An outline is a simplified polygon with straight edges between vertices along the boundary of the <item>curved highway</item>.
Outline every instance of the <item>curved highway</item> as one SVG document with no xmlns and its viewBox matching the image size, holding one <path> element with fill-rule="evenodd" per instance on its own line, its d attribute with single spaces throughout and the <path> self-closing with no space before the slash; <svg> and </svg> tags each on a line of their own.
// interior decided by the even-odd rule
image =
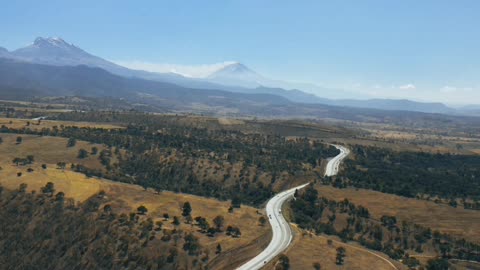
<svg viewBox="0 0 480 270">
<path fill-rule="evenodd" d="M 272 230 L 272 239 L 267 248 L 258 255 L 237 269 L 238 270 L 255 270 L 261 268 L 286 249 L 291 242 L 293 237 L 290 226 L 281 213 L 283 203 L 294 197 L 295 190 L 303 188 L 310 183 L 307 183 L 282 192 L 276 195 L 267 202 L 266 211 Z M 326 166 L 326 176 L 330 176 L 335 175 L 338 171 L 341 161 L 348 155 L 349 151 L 347 148 L 337 145 L 332 145 L 340 150 L 340 154 L 331 159 Z"/>
<path fill-rule="evenodd" d="M 329 161 L 326 166 L 325 175 L 326 176 L 332 176 L 337 174 L 339 169 L 339 168 L 341 161 L 351 152 L 346 147 L 338 145 L 332 145 L 335 147 L 339 150 L 340 150 L 340 154 L 329 160 Z"/>
</svg>

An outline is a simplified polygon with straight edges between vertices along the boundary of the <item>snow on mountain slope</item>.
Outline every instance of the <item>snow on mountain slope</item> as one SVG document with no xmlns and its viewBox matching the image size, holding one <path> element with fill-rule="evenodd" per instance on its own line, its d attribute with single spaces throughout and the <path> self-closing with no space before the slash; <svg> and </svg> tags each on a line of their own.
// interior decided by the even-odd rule
<svg viewBox="0 0 480 270">
<path fill-rule="evenodd" d="M 257 73 L 253 71 L 241 63 L 237 62 L 230 64 L 223 67 L 209 75 L 206 79 L 209 81 L 226 85 L 246 87 L 251 88 L 255 88 L 262 85 L 262 84 L 266 79 Z"/>
<path fill-rule="evenodd" d="M 38 37 L 32 44 L 26 47 L 18 49 L 10 53 L 12 56 L 20 60 L 40 64 L 63 66 L 70 66 L 85 65 L 93 67 L 99 67 L 111 71 L 118 71 L 126 68 L 124 68 L 101 58 L 88 53 L 76 46 L 68 43 L 60 38 L 51 38 L 53 37 L 46 38 Z"/>
</svg>

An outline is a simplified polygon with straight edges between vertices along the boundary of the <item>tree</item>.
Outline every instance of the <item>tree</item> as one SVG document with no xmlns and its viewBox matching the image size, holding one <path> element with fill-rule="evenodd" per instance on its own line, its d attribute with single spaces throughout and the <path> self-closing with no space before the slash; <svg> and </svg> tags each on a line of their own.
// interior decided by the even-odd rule
<svg viewBox="0 0 480 270">
<path fill-rule="evenodd" d="M 67 147 L 72 147 L 76 145 L 76 139 L 74 138 L 69 138 L 67 142 Z"/>
<path fill-rule="evenodd" d="M 3 142 L 3 140 L 0 136 L 0 144 L 4 143 Z"/>
<path fill-rule="evenodd" d="M 17 167 L 21 161 L 22 163 L 22 159 L 17 157 L 16 157 L 11 161 L 16 164 Z"/>
<path fill-rule="evenodd" d="M 168 213 L 164 213 L 163 216 L 163 217 L 165 221 L 169 220 L 169 214 Z"/>
<path fill-rule="evenodd" d="M 215 223 L 215 227 L 218 232 L 221 232 L 223 228 L 224 224 L 224 217 L 220 215 L 216 216 L 213 220 L 214 225 Z"/>
<path fill-rule="evenodd" d="M 177 249 L 173 248 L 172 247 L 169 251 L 169 253 L 166 260 L 167 263 L 174 263 L 178 255 L 178 253 Z"/>
<path fill-rule="evenodd" d="M 46 169 L 47 167 L 47 165 L 45 164 L 43 164 L 41 165 L 42 169 Z"/>
<path fill-rule="evenodd" d="M 221 243 L 217 244 L 216 251 L 216 252 L 214 253 L 219 254 L 222 252 L 222 248 L 220 244 Z"/>
<path fill-rule="evenodd" d="M 155 222 L 156 228 L 155 226 L 155 231 L 161 231 L 163 226 L 163 222 L 161 221 L 157 221 Z"/>
<path fill-rule="evenodd" d="M 98 152 L 98 148 L 94 146 L 94 147 L 91 148 L 91 155 L 96 155 Z"/>
<path fill-rule="evenodd" d="M 137 210 L 139 214 L 144 215 L 148 212 L 148 209 L 143 205 L 142 205 L 138 207 Z"/>
<path fill-rule="evenodd" d="M 23 140 L 24 139 L 20 136 L 19 135 L 16 139 L 16 144 L 21 144 Z"/>
<path fill-rule="evenodd" d="M 65 197 L 65 194 L 62 192 L 58 192 L 55 196 L 55 201 L 59 201 L 63 202 Z"/>
<path fill-rule="evenodd" d="M 176 216 L 173 217 L 173 222 L 172 223 L 176 226 L 180 225 L 180 221 L 178 217 Z"/>
<path fill-rule="evenodd" d="M 64 162 L 58 162 L 57 165 L 58 168 L 64 170 L 66 166 L 66 163 Z"/>
<path fill-rule="evenodd" d="M 88 152 L 84 149 L 79 149 L 78 153 L 77 158 L 81 159 L 85 159 L 84 158 L 88 157 Z"/>
<path fill-rule="evenodd" d="M 344 261 L 344 257 L 347 255 L 345 255 L 346 251 L 345 248 L 341 247 L 339 247 L 335 250 L 337 251 L 336 260 L 336 264 L 339 265 L 343 265 Z"/>
<path fill-rule="evenodd" d="M 427 263 L 427 270 L 448 270 L 449 268 L 449 264 L 447 260 L 445 259 L 438 258 L 436 259 L 430 259 Z"/>
<path fill-rule="evenodd" d="M 316 263 L 312 263 L 314 264 L 312 265 L 315 270 L 321 270 L 321 264 L 317 262 L 314 262 Z"/>
<path fill-rule="evenodd" d="M 448 257 L 448 253 L 451 251 L 451 247 L 449 243 L 447 242 L 444 242 L 440 243 L 440 251 L 442 255 L 443 259 L 444 258 Z"/>
<path fill-rule="evenodd" d="M 200 249 L 200 245 L 198 242 L 198 238 L 196 237 L 191 233 L 190 233 L 186 235 L 184 239 L 185 241 L 183 248 L 184 250 L 188 252 L 189 255 L 198 255 Z"/>
<path fill-rule="evenodd" d="M 260 226 L 264 226 L 266 223 L 266 218 L 264 216 L 260 216 L 262 217 L 259 217 L 258 221 Z"/>
<path fill-rule="evenodd" d="M 239 237 L 241 236 L 241 232 L 239 228 L 235 226 L 228 226 L 226 232 L 226 234 L 231 236 L 235 238 Z"/>
<path fill-rule="evenodd" d="M 112 209 L 111 205 L 107 204 L 103 207 L 104 212 L 108 214 L 111 213 Z"/>
<path fill-rule="evenodd" d="M 283 270 L 288 270 L 290 268 L 290 264 L 288 256 L 285 255 L 285 254 L 281 254 L 283 255 L 280 255 L 277 267 L 276 268 L 276 269 Z"/>
<path fill-rule="evenodd" d="M 32 164 L 34 161 L 34 156 L 32 155 L 27 155 L 26 159 L 28 163 L 28 164 Z"/>
<path fill-rule="evenodd" d="M 205 218 L 201 217 L 196 217 L 195 220 L 197 221 L 197 225 L 198 225 L 201 231 L 202 232 L 206 232 L 210 226 L 208 222 Z"/>
<path fill-rule="evenodd" d="M 420 264 L 419 260 L 414 257 L 406 257 L 408 258 L 404 258 L 402 262 L 404 264 L 410 269 L 414 269 Z"/>
<path fill-rule="evenodd" d="M 48 182 L 45 186 L 41 188 L 42 193 L 46 194 L 47 195 L 52 196 L 55 191 L 54 184 L 52 182 Z"/>
<path fill-rule="evenodd" d="M 190 215 L 192 210 L 192 208 L 189 202 L 185 202 L 183 205 L 182 212 L 182 216 L 186 217 Z"/>
<path fill-rule="evenodd" d="M 22 182 L 19 186 L 19 190 L 17 190 L 21 193 L 25 193 L 27 189 L 27 184 L 23 183 Z"/>
<path fill-rule="evenodd" d="M 236 196 L 234 196 L 231 201 L 231 206 L 234 208 L 240 208 L 241 206 L 241 201 L 240 197 Z"/>
<path fill-rule="evenodd" d="M 216 232 L 217 232 L 216 228 L 210 227 L 209 227 L 206 232 L 207 234 L 207 236 L 212 237 L 214 237 Z"/>
</svg>

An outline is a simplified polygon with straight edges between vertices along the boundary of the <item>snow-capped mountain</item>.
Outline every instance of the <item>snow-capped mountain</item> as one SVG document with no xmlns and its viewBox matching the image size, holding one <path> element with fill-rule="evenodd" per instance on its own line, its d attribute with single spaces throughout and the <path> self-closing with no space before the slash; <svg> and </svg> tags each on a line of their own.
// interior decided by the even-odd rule
<svg viewBox="0 0 480 270">
<path fill-rule="evenodd" d="M 10 52 L 0 46 L 0 58 L 8 58 L 16 61 L 54 66 L 77 66 L 81 65 L 103 69 L 111 73 L 125 77 L 133 77 L 156 81 L 172 83 L 183 87 L 201 89 L 212 89 L 251 94 L 267 94 L 279 96 L 300 103 L 319 103 L 340 106 L 379 108 L 383 109 L 388 106 L 373 101 L 329 100 L 325 98 L 343 99 L 366 98 L 352 95 L 344 90 L 323 88 L 312 84 L 302 84 L 270 79 L 263 76 L 239 62 L 226 62 L 207 76 L 199 78 L 192 78 L 173 73 L 159 73 L 130 69 L 91 54 L 72 44 L 60 38 L 46 38 L 38 37 L 31 45 Z M 432 111 L 428 107 L 428 112 Z"/>
<path fill-rule="evenodd" d="M 250 88 L 254 88 L 258 87 L 262 85 L 266 79 L 264 77 L 250 69 L 246 66 L 237 62 L 235 62 L 230 64 L 223 67 L 209 75 L 205 80 L 226 85 L 246 87 Z"/>
<path fill-rule="evenodd" d="M 91 54 L 74 45 L 67 42 L 60 38 L 52 37 L 47 38 L 37 37 L 33 43 L 26 47 L 15 50 L 9 53 L 2 53 L 0 50 L 0 57 L 4 58 L 8 58 L 31 63 L 59 66 L 77 66 L 82 65 L 104 69 L 114 74 L 129 77 L 135 77 L 153 80 L 170 82 L 178 78 L 182 79 L 183 77 L 179 75 L 171 73 L 166 73 L 162 74 L 149 72 L 140 70 L 134 70 L 121 66 L 99 57 Z"/>
<path fill-rule="evenodd" d="M 9 52 L 6 49 L 0 50 L 0 57 L 4 58 L 8 58 L 31 63 L 59 66 L 75 66 L 82 65 L 101 68 L 114 74 L 129 77 L 135 77 L 145 79 L 172 83 L 186 87 L 204 89 L 214 89 L 248 93 L 267 93 L 278 92 L 278 95 L 289 98 L 294 101 L 314 103 L 319 101 L 316 96 L 298 90 L 294 91 L 289 91 L 296 89 L 304 89 L 288 83 L 269 79 L 264 77 L 241 63 L 233 62 L 221 66 L 206 77 L 198 78 L 186 77 L 176 73 L 160 73 L 131 69 L 127 68 L 86 52 L 77 46 L 57 37 L 48 37 L 50 38 L 37 37 L 33 43 L 26 47 Z M 330 91 L 330 89 L 322 89 L 317 87 L 316 91 L 326 97 L 332 97 L 329 93 L 337 93 L 340 91 Z"/>
<path fill-rule="evenodd" d="M 313 84 L 288 82 L 284 81 L 271 79 L 263 76 L 249 68 L 242 63 L 234 62 L 219 69 L 204 79 L 207 81 L 228 86 L 238 86 L 250 89 L 257 92 L 267 93 L 277 92 L 277 94 L 284 96 L 288 96 L 291 100 L 306 103 L 320 103 L 325 100 L 311 93 L 313 92 L 320 94 L 321 97 L 332 98 L 353 98 L 352 94 L 340 89 L 331 89 L 318 86 Z M 310 93 L 307 93 L 301 90 L 306 90 Z"/>
<path fill-rule="evenodd" d="M 55 37 L 43 38 L 38 36 L 32 44 L 26 47 L 15 50 L 10 53 L 14 58 L 28 62 L 40 64 L 63 66 L 74 66 L 83 65 L 102 68 L 114 73 L 124 73 L 129 70 L 125 68 L 88 53 L 73 44 L 67 43 L 63 39 Z"/>
</svg>

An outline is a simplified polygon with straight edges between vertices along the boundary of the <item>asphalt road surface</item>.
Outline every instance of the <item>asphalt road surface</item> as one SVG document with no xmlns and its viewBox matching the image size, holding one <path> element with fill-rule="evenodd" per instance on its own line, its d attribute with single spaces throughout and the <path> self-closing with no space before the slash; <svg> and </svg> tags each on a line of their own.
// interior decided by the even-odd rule
<svg viewBox="0 0 480 270">
<path fill-rule="evenodd" d="M 342 146 L 338 145 L 332 145 L 335 147 L 339 150 L 340 150 L 340 154 L 329 160 L 327 164 L 325 172 L 325 176 L 332 176 L 337 174 L 339 169 L 339 166 L 341 162 L 350 152 L 348 149 Z"/>
</svg>

